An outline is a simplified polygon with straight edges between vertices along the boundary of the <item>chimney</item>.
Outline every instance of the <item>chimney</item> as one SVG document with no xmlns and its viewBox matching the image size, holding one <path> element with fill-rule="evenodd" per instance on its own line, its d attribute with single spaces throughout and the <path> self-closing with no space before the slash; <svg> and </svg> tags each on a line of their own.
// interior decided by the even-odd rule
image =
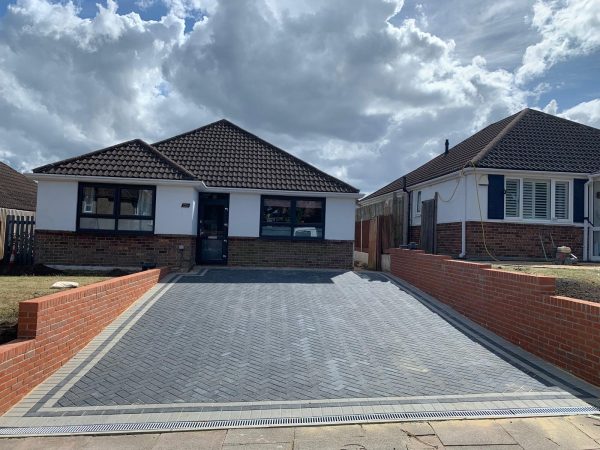
<svg viewBox="0 0 600 450">
<path fill-rule="evenodd" d="M 449 141 L 447 138 L 445 141 L 445 149 L 444 153 L 446 156 L 449 152 Z"/>
</svg>

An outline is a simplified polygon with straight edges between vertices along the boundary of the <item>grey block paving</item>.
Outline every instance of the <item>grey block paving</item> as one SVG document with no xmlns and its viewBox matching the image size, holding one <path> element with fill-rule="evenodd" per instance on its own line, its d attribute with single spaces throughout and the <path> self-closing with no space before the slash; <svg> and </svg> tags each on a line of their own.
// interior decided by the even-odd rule
<svg viewBox="0 0 600 450">
<path fill-rule="evenodd" d="M 524 372 L 458 330 L 381 274 L 330 271 L 210 269 L 204 276 L 183 276 L 141 317 L 114 347 L 60 398 L 56 406 L 63 407 L 221 402 L 279 401 L 410 396 L 458 395 L 484 393 L 539 392 L 559 390 Z"/>
</svg>

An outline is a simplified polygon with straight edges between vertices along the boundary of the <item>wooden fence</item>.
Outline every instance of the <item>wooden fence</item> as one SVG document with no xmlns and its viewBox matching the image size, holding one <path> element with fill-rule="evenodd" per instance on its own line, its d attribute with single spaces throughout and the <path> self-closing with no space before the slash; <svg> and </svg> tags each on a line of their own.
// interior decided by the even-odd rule
<svg viewBox="0 0 600 450">
<path fill-rule="evenodd" d="M 15 264 L 24 265 L 29 265 L 33 264 L 34 258 L 34 246 L 35 224 L 35 218 L 31 216 L 20 216 L 8 215 L 6 218 L 6 224 L 4 240 L 4 254 L 3 263 L 9 263 L 12 255 L 15 254 Z"/>
</svg>

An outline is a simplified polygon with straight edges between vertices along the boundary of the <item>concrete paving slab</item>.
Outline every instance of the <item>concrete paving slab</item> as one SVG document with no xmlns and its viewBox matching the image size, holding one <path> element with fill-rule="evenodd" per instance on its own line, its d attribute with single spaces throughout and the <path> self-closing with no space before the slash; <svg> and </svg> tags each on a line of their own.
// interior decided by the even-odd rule
<svg viewBox="0 0 600 450">
<path fill-rule="evenodd" d="M 407 450 L 442 450 L 446 448 L 441 442 L 437 436 L 433 435 L 427 435 L 425 436 L 410 436 L 407 445 Z"/>
<path fill-rule="evenodd" d="M 420 436 L 435 435 L 434 431 L 430 424 L 426 422 L 403 422 L 398 424 L 399 427 L 408 434 L 414 436 Z"/>
<path fill-rule="evenodd" d="M 233 429 L 228 431 L 224 441 L 224 445 L 256 444 L 279 443 L 292 443 L 294 440 L 294 428 L 252 428 L 248 429 Z"/>
<path fill-rule="evenodd" d="M 221 449 L 228 430 L 213 430 L 211 431 L 172 433 L 167 433 L 161 434 L 152 450 L 167 450 L 171 449 L 184 450 L 216 450 Z"/>
<path fill-rule="evenodd" d="M 256 444 L 234 445 L 236 444 L 229 445 L 225 445 L 221 448 L 224 450 L 293 450 L 293 443 L 276 443 L 266 444 L 262 444 Z"/>
<path fill-rule="evenodd" d="M 516 440 L 505 430 L 498 424 L 493 421 L 487 420 L 466 420 L 462 421 L 443 421 L 430 423 L 436 434 L 445 446 L 461 446 L 494 445 L 512 445 L 517 444 Z"/>
<path fill-rule="evenodd" d="M 590 437 L 595 440 L 600 441 L 600 416 L 576 416 L 572 417 L 567 418 L 571 423 Z"/>
<path fill-rule="evenodd" d="M 88 437 L 85 436 L 69 437 L 46 437 L 26 438 L 0 439 L 0 450 L 56 450 L 60 449 L 69 450 L 78 450 L 84 447 Z"/>
<path fill-rule="evenodd" d="M 361 437 L 350 437 L 345 439 L 341 438 L 337 438 L 315 441 L 310 441 L 296 440 L 294 444 L 294 450 L 382 450 L 406 449 L 409 442 L 408 438 L 381 439 Z"/>
<path fill-rule="evenodd" d="M 364 428 L 359 425 L 342 425 L 338 426 L 306 427 L 297 427 L 295 430 L 295 439 L 307 441 L 310 440 L 316 441 L 320 440 L 336 438 L 361 437 L 367 436 Z"/>
<path fill-rule="evenodd" d="M 544 430 L 536 425 L 536 422 L 526 419 L 511 419 L 509 420 L 498 420 L 497 423 L 503 427 L 522 447 L 531 450 L 538 450 L 555 449 L 559 448 L 558 443 L 552 440 Z"/>
<path fill-rule="evenodd" d="M 534 421 L 523 419 L 500 420 L 494 421 L 497 425 L 502 427 L 507 432 L 521 445 L 525 448 L 540 449 L 556 448 L 561 447 L 571 450 L 584 449 L 594 449 L 600 447 L 598 443 L 569 421 L 565 419 L 551 417 L 549 418 L 540 418 Z"/>
</svg>

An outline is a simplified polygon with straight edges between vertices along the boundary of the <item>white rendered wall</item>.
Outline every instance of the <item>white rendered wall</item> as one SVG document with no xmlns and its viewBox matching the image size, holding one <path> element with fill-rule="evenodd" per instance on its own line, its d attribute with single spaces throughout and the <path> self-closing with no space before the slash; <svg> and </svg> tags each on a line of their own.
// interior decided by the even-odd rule
<svg viewBox="0 0 600 450">
<path fill-rule="evenodd" d="M 332 197 L 326 199 L 325 232 L 325 239 L 334 240 L 354 240 L 355 224 L 356 200 L 352 198 L 338 198 Z"/>
<path fill-rule="evenodd" d="M 476 177 L 473 173 L 454 178 L 419 188 L 415 188 L 412 192 L 411 225 L 420 225 L 420 215 L 416 213 L 417 192 L 421 190 L 421 201 L 433 199 L 436 192 L 438 192 L 437 217 L 437 223 L 450 223 L 462 221 L 465 216 L 465 185 L 466 187 L 466 221 L 480 221 L 480 207 L 483 220 L 487 220 L 487 183 L 486 174 L 478 172 Z M 476 185 L 476 179 L 480 181 Z M 478 200 L 477 193 L 480 195 Z"/>
<path fill-rule="evenodd" d="M 196 235 L 197 231 L 197 220 L 198 194 L 193 187 L 165 186 L 158 185 L 156 189 L 155 234 L 190 235 Z M 180 205 L 184 203 L 190 203 L 189 208 L 184 208 Z"/>
<path fill-rule="evenodd" d="M 259 237 L 261 195 L 256 194 L 230 193 L 229 202 L 229 236 L 238 237 Z"/>
<path fill-rule="evenodd" d="M 37 192 L 36 229 L 45 230 L 76 231 L 76 215 L 78 191 L 78 183 L 71 181 L 66 182 L 52 181 L 39 181 Z"/>
</svg>

